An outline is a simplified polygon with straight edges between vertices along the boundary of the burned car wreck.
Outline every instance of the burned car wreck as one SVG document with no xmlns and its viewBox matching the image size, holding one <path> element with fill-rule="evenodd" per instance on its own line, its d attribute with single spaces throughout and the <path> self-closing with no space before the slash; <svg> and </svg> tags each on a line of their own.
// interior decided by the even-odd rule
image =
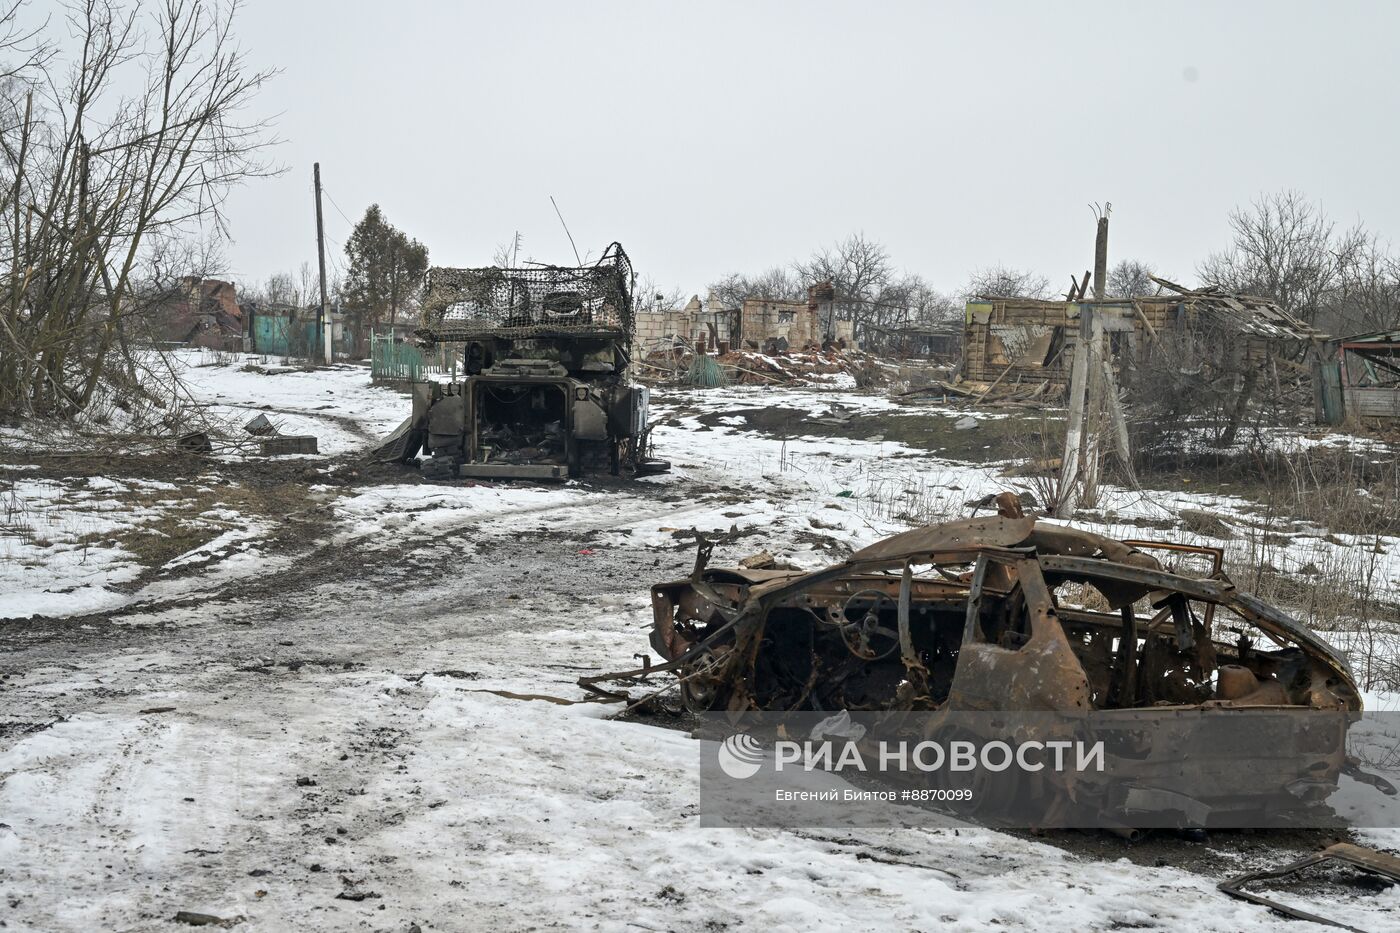
<svg viewBox="0 0 1400 933">
<path fill-rule="evenodd" d="M 1279 793 L 1317 801 L 1336 789 L 1338 774 L 1360 772 L 1345 754 L 1346 725 L 1361 713 L 1361 698 L 1345 658 L 1300 622 L 1234 586 L 1224 571 L 1220 549 L 1153 541 L 1117 540 L 1023 515 L 1014 495 L 1001 496 L 998 515 L 913 529 L 860 550 L 839 564 L 816 571 L 708 567 L 709 547 L 703 544 L 691 579 L 654 586 L 651 646 L 666 663 L 580 682 L 603 693 L 601 684 L 635 682 L 668 671 L 691 713 L 850 711 L 950 714 L 1005 712 L 1083 714 L 1125 722 L 1131 715 L 1185 729 L 1194 713 L 1225 713 L 1260 741 L 1192 752 L 1190 765 L 1209 777 L 1210 802 L 1182 801 L 1202 825 L 1228 811 L 1258 810 L 1262 787 L 1278 787 Z M 1158 803 L 1191 780 L 1167 731 L 1135 754 L 1136 768 Z"/>
</svg>

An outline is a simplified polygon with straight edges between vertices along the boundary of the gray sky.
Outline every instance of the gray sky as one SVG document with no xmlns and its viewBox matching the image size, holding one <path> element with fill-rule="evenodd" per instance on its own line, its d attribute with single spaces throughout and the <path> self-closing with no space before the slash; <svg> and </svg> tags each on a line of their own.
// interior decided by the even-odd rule
<svg viewBox="0 0 1400 933">
<path fill-rule="evenodd" d="M 310 173 L 317 159 L 334 203 L 354 220 L 377 201 L 392 222 L 426 244 L 436 265 L 486 265 L 495 246 L 521 231 L 526 256 L 563 263 L 573 255 L 548 200 L 555 196 L 582 252 L 622 240 L 641 274 L 694 293 L 723 273 L 785 263 L 857 230 L 885 242 L 896 263 L 947 290 L 960 286 L 972 269 L 1000 262 L 1042 271 L 1057 285 L 1092 262 L 1093 220 L 1087 202 L 1113 202 L 1110 260 L 1138 257 L 1186 280 L 1202 256 L 1226 243 L 1228 210 L 1266 190 L 1297 187 L 1344 224 L 1360 218 L 1387 237 L 1400 237 L 1396 38 L 1400 33 L 1400 3 L 961 3 L 382 2 L 248 0 L 238 31 L 253 63 L 283 68 L 261 101 L 278 119 L 285 176 L 238 190 L 230 201 L 232 272 L 250 280 L 315 259 Z M 350 225 L 329 202 L 325 220 L 337 263 Z"/>
</svg>

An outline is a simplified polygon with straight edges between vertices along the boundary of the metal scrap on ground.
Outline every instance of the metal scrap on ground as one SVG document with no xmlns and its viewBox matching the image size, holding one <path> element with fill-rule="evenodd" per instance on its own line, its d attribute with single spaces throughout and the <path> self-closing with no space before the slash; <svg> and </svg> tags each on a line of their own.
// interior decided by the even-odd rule
<svg viewBox="0 0 1400 933">
<path fill-rule="evenodd" d="M 1339 843 L 1275 869 L 1258 870 L 1229 879 L 1218 884 L 1219 890 L 1234 897 L 1264 906 L 1288 917 L 1362 933 L 1360 929 L 1279 902 L 1245 890 L 1246 885 L 1261 881 L 1278 879 L 1298 873 L 1312 866 L 1331 861 L 1347 864 L 1367 874 L 1381 877 L 1393 883 L 1400 883 L 1400 858 L 1368 848 L 1346 843 Z"/>
</svg>

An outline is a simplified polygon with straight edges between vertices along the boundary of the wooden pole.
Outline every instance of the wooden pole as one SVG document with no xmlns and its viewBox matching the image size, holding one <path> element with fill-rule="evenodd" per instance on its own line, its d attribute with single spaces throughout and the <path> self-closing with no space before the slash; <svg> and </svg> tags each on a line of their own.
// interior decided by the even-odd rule
<svg viewBox="0 0 1400 933">
<path fill-rule="evenodd" d="M 1065 448 L 1061 463 L 1059 497 L 1054 513 L 1057 518 L 1070 518 L 1081 501 L 1091 506 L 1096 502 L 1100 449 L 1098 438 L 1105 406 L 1103 395 L 1106 388 L 1101 361 L 1106 359 L 1103 353 L 1104 329 L 1096 304 L 1079 304 L 1079 332 L 1075 343 L 1071 374 Z M 1106 290 L 1108 225 L 1108 205 L 1097 219 L 1093 276 L 1094 302 L 1103 301 Z"/>
<path fill-rule="evenodd" d="M 1128 481 L 1135 489 L 1139 485 L 1134 471 L 1127 421 L 1118 392 L 1118 388 L 1114 374 L 1111 360 L 1105 358 L 1102 362 L 1105 391 L 1109 417 L 1112 423 L 1118 454 Z"/>
<path fill-rule="evenodd" d="M 1081 456 L 1082 487 L 1079 502 L 1089 508 L 1096 507 L 1102 452 L 1101 437 L 1105 410 L 1104 349 L 1105 344 L 1102 313 L 1095 306 L 1090 314 L 1090 332 L 1087 359 L 1088 368 L 1085 392 L 1084 427 L 1082 437 L 1083 451 Z"/>
<path fill-rule="evenodd" d="M 1105 414 L 1107 385 L 1103 376 L 1107 359 L 1102 315 L 1096 306 L 1089 318 L 1089 344 L 1085 413 L 1085 424 L 1081 440 L 1082 445 L 1081 464 L 1082 479 L 1079 502 L 1091 508 L 1097 505 L 1102 449 L 1100 442 Z M 1095 302 L 1104 301 L 1106 294 L 1108 236 L 1110 207 L 1106 205 L 1104 212 L 1097 218 L 1093 285 Z"/>
<path fill-rule="evenodd" d="M 1092 306 L 1080 306 L 1080 331 L 1075 340 L 1069 388 L 1068 411 L 1065 448 L 1061 463 L 1059 496 L 1054 511 L 1055 517 L 1063 519 L 1072 517 L 1078 501 L 1081 448 L 1084 428 L 1085 401 L 1089 359 L 1089 317 L 1093 315 Z"/>
</svg>

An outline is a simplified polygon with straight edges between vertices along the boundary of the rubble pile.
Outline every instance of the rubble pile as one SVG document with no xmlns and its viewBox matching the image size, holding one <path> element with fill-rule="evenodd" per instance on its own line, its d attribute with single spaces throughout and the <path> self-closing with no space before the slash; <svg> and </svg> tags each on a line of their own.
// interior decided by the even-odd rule
<svg viewBox="0 0 1400 933">
<path fill-rule="evenodd" d="M 865 387 L 889 385 L 899 379 L 899 365 L 859 350 L 834 348 L 829 350 L 795 350 L 766 353 L 754 350 L 736 349 L 709 358 L 721 369 L 727 384 L 754 385 L 837 385 Z M 694 355 L 688 351 L 683 354 L 661 353 L 652 354 L 644 361 L 641 376 L 660 381 L 683 378 L 690 371 Z"/>
</svg>

